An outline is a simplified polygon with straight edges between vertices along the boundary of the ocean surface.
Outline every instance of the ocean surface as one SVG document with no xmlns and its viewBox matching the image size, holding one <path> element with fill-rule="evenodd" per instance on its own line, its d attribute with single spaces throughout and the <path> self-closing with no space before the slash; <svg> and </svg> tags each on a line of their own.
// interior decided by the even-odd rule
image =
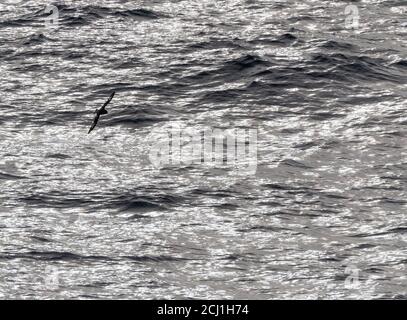
<svg viewBox="0 0 407 320">
<path fill-rule="evenodd" d="M 0 0 L 0 299 L 318 299 L 407 299 L 407 217 L 407 4 L 405 0 L 333 1 L 190 0 L 178 1 L 40 1 Z M 231 165 L 224 161 L 215 163 L 181 162 L 156 166 L 150 151 L 161 144 L 172 127 L 184 132 L 214 130 L 226 135 L 242 130 L 257 133 L 255 162 L 249 167 Z M 94 131 L 87 134 L 95 112 L 114 90 L 116 95 Z"/>
</svg>

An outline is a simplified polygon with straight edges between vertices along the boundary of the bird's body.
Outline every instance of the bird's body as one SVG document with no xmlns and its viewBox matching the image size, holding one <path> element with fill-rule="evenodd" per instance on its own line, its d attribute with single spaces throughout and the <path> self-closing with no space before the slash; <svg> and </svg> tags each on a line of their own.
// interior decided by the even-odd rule
<svg viewBox="0 0 407 320">
<path fill-rule="evenodd" d="M 95 116 L 91 127 L 89 130 L 88 134 L 90 134 L 97 124 L 101 115 L 109 114 L 107 113 L 109 112 L 105 109 L 106 107 L 110 102 L 113 98 L 115 94 L 115 92 L 113 92 L 109 98 L 105 103 L 100 109 L 96 109 L 95 112 L 96 115 Z"/>
</svg>

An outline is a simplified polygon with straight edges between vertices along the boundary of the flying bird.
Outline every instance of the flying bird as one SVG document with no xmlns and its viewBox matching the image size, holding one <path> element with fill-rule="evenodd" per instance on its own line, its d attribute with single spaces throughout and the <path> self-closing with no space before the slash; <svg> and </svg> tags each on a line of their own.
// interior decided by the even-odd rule
<svg viewBox="0 0 407 320">
<path fill-rule="evenodd" d="M 95 112 L 96 115 L 95 116 L 91 127 L 89 130 L 88 134 L 90 134 L 97 124 L 101 115 L 108 114 L 108 112 L 105 108 L 111 101 L 113 98 L 115 94 L 115 92 L 113 92 L 105 103 L 100 109 L 96 109 Z"/>
</svg>

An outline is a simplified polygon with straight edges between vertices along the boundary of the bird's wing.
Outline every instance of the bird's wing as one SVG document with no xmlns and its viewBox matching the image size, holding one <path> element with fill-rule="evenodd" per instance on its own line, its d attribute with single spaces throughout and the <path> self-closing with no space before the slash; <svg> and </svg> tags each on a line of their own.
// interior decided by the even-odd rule
<svg viewBox="0 0 407 320">
<path fill-rule="evenodd" d="M 110 103 L 113 98 L 115 94 L 115 92 L 112 92 L 112 93 L 109 98 L 101 108 L 100 110 L 104 110 L 105 107 Z"/>
<path fill-rule="evenodd" d="M 100 115 L 98 112 L 95 117 L 91 127 L 88 132 L 89 135 L 96 126 L 98 122 Z"/>
</svg>

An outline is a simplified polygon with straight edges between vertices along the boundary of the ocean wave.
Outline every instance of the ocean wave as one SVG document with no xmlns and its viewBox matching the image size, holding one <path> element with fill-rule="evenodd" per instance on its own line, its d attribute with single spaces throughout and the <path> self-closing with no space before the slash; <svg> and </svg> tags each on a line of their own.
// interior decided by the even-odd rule
<svg viewBox="0 0 407 320">
<path fill-rule="evenodd" d="M 85 256 L 72 253 L 68 252 L 48 251 L 28 251 L 30 252 L 18 253 L 14 253 L 0 254 L 0 260 L 28 259 L 42 261 L 111 261 L 112 259 L 108 257 L 102 256 Z"/>
<path fill-rule="evenodd" d="M 8 173 L 0 172 L 0 180 L 12 180 L 27 179 L 26 177 L 12 174 Z"/>
<path fill-rule="evenodd" d="M 37 34 L 34 34 L 27 36 L 20 40 L 20 42 L 21 44 L 26 46 L 31 45 L 35 45 L 43 43 L 49 41 L 55 41 L 49 37 L 48 37 L 41 33 Z"/>
<path fill-rule="evenodd" d="M 343 41 L 328 40 L 326 41 L 319 46 L 322 48 L 332 50 L 339 50 L 352 51 L 356 49 L 356 46 L 350 43 Z"/>
<path fill-rule="evenodd" d="M 191 260 L 192 259 L 188 259 L 179 257 L 175 257 L 164 255 L 160 255 L 158 256 L 125 256 L 121 258 L 123 259 L 127 259 L 131 261 L 138 262 L 176 262 L 180 261 Z"/>
<path fill-rule="evenodd" d="M 238 58 L 227 61 L 220 65 L 215 69 L 199 72 L 193 75 L 186 76 L 181 80 L 191 83 L 191 82 L 200 86 L 214 86 L 223 85 L 227 82 L 235 81 L 244 77 L 248 77 L 256 75 L 263 71 L 267 70 L 267 66 L 271 66 L 271 63 L 257 55 L 245 54 Z"/>
<path fill-rule="evenodd" d="M 57 208 L 62 208 L 85 207 L 90 207 L 96 202 L 90 198 L 86 199 L 85 197 L 79 196 L 76 197 L 72 195 L 70 196 L 63 192 L 58 191 L 53 193 L 52 192 L 45 194 L 35 194 L 20 196 L 19 200 L 30 206 L 36 207 Z"/>
<path fill-rule="evenodd" d="M 184 199 L 180 197 L 172 195 L 164 195 L 160 194 L 152 195 L 142 195 L 140 196 L 130 195 L 123 194 L 125 195 L 116 196 L 112 197 L 106 201 L 106 206 L 111 208 L 115 208 L 119 211 L 126 212 L 126 211 L 133 212 L 139 212 L 158 211 L 171 209 L 170 208 L 175 205 L 178 205 L 184 201 Z"/>
<path fill-rule="evenodd" d="M 392 66 L 399 67 L 405 69 L 407 69 L 407 60 L 400 60 L 400 61 L 393 63 Z"/>
<path fill-rule="evenodd" d="M 38 26 L 39 22 L 43 23 L 44 19 L 47 15 L 47 14 L 44 9 L 44 8 L 40 9 L 34 10 L 33 11 L 27 14 L 22 15 L 18 17 L 12 18 L 6 20 L 0 21 L 0 27 L 26 27 L 30 26 L 33 27 Z"/>
<path fill-rule="evenodd" d="M 123 9 L 119 10 L 115 8 L 111 8 L 107 7 L 90 5 L 88 6 L 71 6 L 61 3 L 53 3 L 52 6 L 54 6 L 58 9 L 59 23 L 66 26 L 81 26 L 90 24 L 95 21 L 101 19 L 105 19 L 109 17 L 113 17 L 130 18 L 140 20 L 158 19 L 164 16 L 163 14 L 150 10 L 142 8 L 134 9 Z M 36 10 L 31 13 L 22 15 L 18 17 L 0 21 L 0 27 L 17 27 L 38 26 L 44 23 L 45 20 L 50 14 L 45 11 L 46 6 L 37 10 Z"/>
<path fill-rule="evenodd" d="M 252 44 L 261 45 L 268 45 L 289 46 L 293 45 L 304 42 L 296 37 L 298 36 L 296 36 L 291 33 L 286 33 L 279 36 L 275 39 L 271 39 L 263 37 L 258 39 L 252 40 L 251 39 L 248 43 Z"/>
</svg>

